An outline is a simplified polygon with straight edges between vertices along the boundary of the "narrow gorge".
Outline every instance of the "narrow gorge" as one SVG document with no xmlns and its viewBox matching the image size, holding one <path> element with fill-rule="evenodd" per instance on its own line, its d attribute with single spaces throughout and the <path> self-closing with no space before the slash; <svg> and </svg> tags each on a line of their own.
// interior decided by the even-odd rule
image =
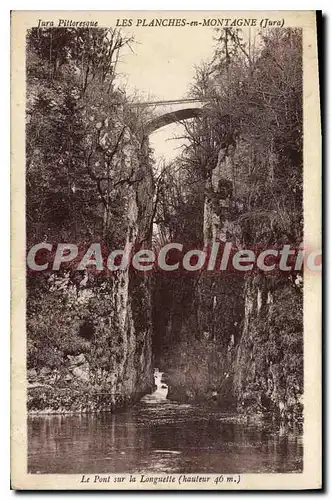
<svg viewBox="0 0 332 500">
<path fill-rule="evenodd" d="M 255 267 L 247 273 L 229 269 L 166 272 L 160 269 L 139 271 L 132 265 L 121 267 L 121 257 L 151 248 L 156 254 L 169 243 L 183 244 L 183 253 L 193 250 L 209 251 L 214 244 L 239 250 L 280 249 L 286 244 L 298 249 L 302 241 L 302 37 L 298 29 L 275 29 L 264 32 L 255 51 L 245 44 L 238 29 L 216 30 L 216 48 L 209 65 L 198 66 L 186 100 L 203 103 L 198 112 L 193 103 L 185 112 L 157 116 L 157 104 L 151 107 L 147 100 L 125 92 L 115 69 L 121 53 L 133 40 L 115 29 L 30 29 L 27 39 L 27 141 L 26 145 L 27 251 L 41 242 L 51 245 L 52 251 L 40 250 L 35 260 L 47 267 L 42 273 L 27 269 L 27 330 L 28 410 L 30 414 L 73 414 L 120 410 L 167 388 L 167 401 L 232 411 L 242 419 L 243 414 L 292 422 L 302 422 L 303 366 L 302 271 L 263 271 Z M 157 160 L 149 139 L 157 129 L 173 123 L 181 124 L 181 152 L 171 161 Z M 96 254 L 91 252 L 82 270 L 78 264 L 92 243 L 101 247 L 104 264 L 113 251 L 125 250 L 114 257 L 115 270 L 99 268 Z M 54 271 L 54 256 L 58 244 L 75 244 L 79 251 L 75 259 L 67 259 Z M 177 249 L 167 253 L 168 266 L 180 261 Z M 155 369 L 165 375 L 154 384 Z"/>
</svg>

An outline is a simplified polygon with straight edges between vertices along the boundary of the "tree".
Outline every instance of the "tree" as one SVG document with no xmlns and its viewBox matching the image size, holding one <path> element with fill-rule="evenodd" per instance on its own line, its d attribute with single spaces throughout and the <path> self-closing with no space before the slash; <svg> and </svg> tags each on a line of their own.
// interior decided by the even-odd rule
<svg viewBox="0 0 332 500">
<path fill-rule="evenodd" d="M 135 141 L 131 139 L 139 130 L 145 111 L 144 107 L 134 109 L 130 101 L 116 84 L 116 66 L 123 48 L 133 43 L 132 38 L 124 37 L 120 31 L 111 29 L 39 29 L 33 28 L 27 34 L 27 142 L 26 146 L 27 168 L 27 186 L 28 240 L 33 241 L 46 237 L 50 239 L 60 236 L 84 241 L 94 235 L 108 242 L 116 237 L 116 231 L 121 231 L 121 208 L 125 187 L 137 181 L 134 174 L 136 168 L 125 157 L 130 147 L 136 152 L 131 156 L 138 157 L 141 146 L 139 138 Z"/>
</svg>

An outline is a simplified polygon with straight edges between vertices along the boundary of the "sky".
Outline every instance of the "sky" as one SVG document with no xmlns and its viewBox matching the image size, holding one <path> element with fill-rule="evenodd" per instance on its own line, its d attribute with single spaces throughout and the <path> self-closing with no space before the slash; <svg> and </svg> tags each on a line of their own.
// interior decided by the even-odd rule
<svg viewBox="0 0 332 500">
<path fill-rule="evenodd" d="M 186 97 L 195 73 L 195 66 L 199 66 L 203 61 L 212 59 L 215 42 L 213 38 L 214 33 L 211 28 L 203 27 L 191 27 L 155 27 L 122 29 L 128 35 L 134 35 L 136 41 L 133 45 L 133 52 L 126 48 L 117 70 L 122 74 L 123 80 L 127 82 L 127 92 L 132 93 L 135 89 L 152 100 L 168 100 Z M 155 151 L 155 157 L 158 162 L 163 157 L 170 161 L 179 154 L 180 141 L 172 139 L 175 135 L 181 135 L 182 125 L 171 124 L 158 130 L 150 136 L 150 145 Z"/>
</svg>

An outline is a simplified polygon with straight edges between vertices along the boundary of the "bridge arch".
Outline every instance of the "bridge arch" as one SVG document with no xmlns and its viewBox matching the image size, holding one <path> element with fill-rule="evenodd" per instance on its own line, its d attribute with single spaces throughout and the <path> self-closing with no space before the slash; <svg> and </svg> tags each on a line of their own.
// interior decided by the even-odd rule
<svg viewBox="0 0 332 500">
<path fill-rule="evenodd" d="M 202 107 L 189 107 L 191 108 L 178 109 L 178 110 L 166 113 L 154 118 L 146 124 L 146 130 L 147 136 L 159 129 L 167 125 L 181 121 L 197 117 L 202 115 L 204 111 Z"/>
</svg>

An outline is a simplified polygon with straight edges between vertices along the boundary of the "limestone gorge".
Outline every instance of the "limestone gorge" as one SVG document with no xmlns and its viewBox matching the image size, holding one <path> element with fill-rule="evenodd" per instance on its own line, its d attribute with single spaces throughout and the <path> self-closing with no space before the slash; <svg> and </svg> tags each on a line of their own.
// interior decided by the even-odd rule
<svg viewBox="0 0 332 500">
<path fill-rule="evenodd" d="M 73 243 L 79 247 L 78 262 L 91 243 L 100 243 L 106 254 L 130 246 L 136 250 L 158 249 L 170 241 L 183 244 L 184 250 L 209 248 L 214 242 L 230 243 L 237 249 L 280 248 L 287 243 L 297 249 L 302 242 L 302 39 L 300 30 L 276 28 L 262 31 L 253 46 L 235 26 L 211 31 L 217 43 L 209 61 L 198 66 L 193 81 L 188 81 L 187 106 L 158 113 L 158 103 L 127 91 L 118 73 L 118 60 L 135 41 L 118 29 L 56 28 L 31 29 L 27 36 L 26 184 L 27 200 L 27 252 L 36 243 Z M 74 261 L 62 263 L 58 271 L 52 270 L 52 252 L 39 251 L 38 261 L 51 264 L 42 272 L 27 271 L 27 335 L 28 411 L 33 412 L 58 413 L 113 411 L 143 398 L 146 403 L 168 399 L 185 403 L 204 404 L 254 415 L 267 415 L 286 420 L 302 420 L 303 368 L 302 273 L 253 270 L 242 274 L 230 269 L 220 272 L 139 272 L 131 266 L 112 272 L 99 272 L 95 265 L 79 271 Z M 159 161 L 150 145 L 150 134 L 175 122 L 182 125 L 176 159 Z M 176 249 L 166 256 L 170 265 L 178 260 Z"/>
</svg>

